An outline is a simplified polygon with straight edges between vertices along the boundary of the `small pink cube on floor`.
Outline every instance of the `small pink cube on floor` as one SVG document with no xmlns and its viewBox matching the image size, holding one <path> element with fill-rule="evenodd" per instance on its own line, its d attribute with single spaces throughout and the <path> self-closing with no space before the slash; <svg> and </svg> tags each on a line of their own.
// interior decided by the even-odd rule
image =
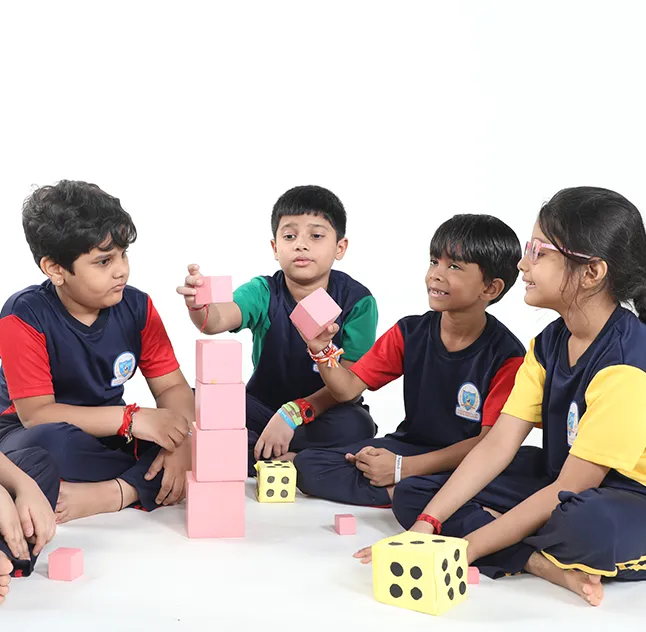
<svg viewBox="0 0 646 632">
<path fill-rule="evenodd" d="M 234 384 L 203 384 L 197 380 L 195 394 L 196 422 L 199 429 L 204 430 L 237 429 L 244 428 L 246 424 L 246 389 L 244 383 Z"/>
<path fill-rule="evenodd" d="M 480 584 L 480 575 L 478 567 L 468 567 L 468 584 Z"/>
<path fill-rule="evenodd" d="M 49 579 L 61 581 L 73 581 L 83 575 L 84 558 L 82 549 L 60 547 L 48 555 L 48 575 Z"/>
<path fill-rule="evenodd" d="M 187 484 L 186 509 L 187 531 L 189 538 L 222 538 L 245 537 L 245 481 L 227 482 L 197 482 L 191 472 L 187 472 Z"/>
<path fill-rule="evenodd" d="M 192 430 L 192 471 L 195 479 L 199 482 L 230 481 L 245 481 L 248 475 L 248 442 L 247 429 L 200 430 L 194 422 Z"/>
<path fill-rule="evenodd" d="M 355 517 L 351 514 L 335 514 L 335 528 L 336 532 L 340 535 L 352 535 L 356 534 L 356 522 Z"/>
<path fill-rule="evenodd" d="M 195 301 L 197 305 L 203 305 L 207 304 L 233 302 L 232 279 L 230 276 L 210 276 L 202 278 L 203 285 L 196 288 Z"/>
<path fill-rule="evenodd" d="M 341 307 L 337 304 L 323 288 L 319 288 L 300 301 L 292 312 L 290 318 L 295 326 L 299 329 L 307 340 L 312 340 L 325 330 L 329 325 L 333 324 L 342 311 Z"/>
<path fill-rule="evenodd" d="M 242 346 L 240 342 L 235 340 L 198 340 L 196 344 L 196 379 L 204 384 L 238 384 L 242 382 Z"/>
</svg>

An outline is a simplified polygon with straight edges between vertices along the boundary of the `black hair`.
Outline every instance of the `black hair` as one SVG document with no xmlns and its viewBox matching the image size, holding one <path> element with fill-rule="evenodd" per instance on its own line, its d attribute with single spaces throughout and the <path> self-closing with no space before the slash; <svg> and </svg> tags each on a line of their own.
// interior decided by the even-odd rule
<svg viewBox="0 0 646 632">
<path fill-rule="evenodd" d="M 608 269 L 607 274 L 598 291 L 608 289 L 613 298 L 619 303 L 633 303 L 641 321 L 646 323 L 646 233 L 642 217 L 637 207 L 620 194 L 608 189 L 587 186 L 564 189 L 555 194 L 540 210 L 538 220 L 542 233 L 567 257 L 568 279 L 589 260 L 571 253 L 575 252 L 599 258 L 606 262 Z"/>
<path fill-rule="evenodd" d="M 98 247 L 107 252 L 116 246 L 124 249 L 136 240 L 137 235 L 135 226 L 130 216 L 122 207 L 119 200 L 100 189 L 97 185 L 79 181 L 63 180 L 54 185 L 37 188 L 23 203 L 22 222 L 25 236 L 35 261 L 39 268 L 42 257 L 47 257 L 73 274 L 73 263 L 80 256 Z"/>
<path fill-rule="evenodd" d="M 345 238 L 347 217 L 345 209 L 340 199 L 333 193 L 327 189 L 314 185 L 296 186 L 287 191 L 278 199 L 273 208 L 271 219 L 272 232 L 275 239 L 281 217 L 296 216 L 310 214 L 323 216 L 333 227 L 338 241 Z"/>
<path fill-rule="evenodd" d="M 498 277 L 504 282 L 504 289 L 490 304 L 496 303 L 511 289 L 518 277 L 517 264 L 523 256 L 519 240 L 513 229 L 496 217 L 484 214 L 458 214 L 441 224 L 433 236 L 430 246 L 430 258 L 449 257 L 454 260 L 477 264 L 480 268 L 485 283 L 490 283 Z"/>
</svg>

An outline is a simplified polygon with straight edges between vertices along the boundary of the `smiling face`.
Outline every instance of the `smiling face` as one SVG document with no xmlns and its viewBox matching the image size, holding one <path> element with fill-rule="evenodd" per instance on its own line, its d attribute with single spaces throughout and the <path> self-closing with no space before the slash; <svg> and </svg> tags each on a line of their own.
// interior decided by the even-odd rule
<svg viewBox="0 0 646 632">
<path fill-rule="evenodd" d="M 93 249 L 88 253 L 80 255 L 74 262 L 71 272 L 47 259 L 42 260 L 41 266 L 57 289 L 63 303 L 69 308 L 74 305 L 89 311 L 98 310 L 113 306 L 121 301 L 124 289 L 129 277 L 129 265 L 127 251 L 108 242 L 104 242 L 102 246 Z"/>
<path fill-rule="evenodd" d="M 276 234 L 276 238 L 271 243 L 275 257 L 286 276 L 290 280 L 303 285 L 318 281 L 328 275 L 335 260 L 341 260 L 347 248 L 347 238 L 337 241 L 336 232 L 329 221 L 320 215 L 306 214 L 305 215 L 285 216 L 281 218 Z"/>
<path fill-rule="evenodd" d="M 466 311 L 483 300 L 486 300 L 486 294 L 489 284 L 485 283 L 482 272 L 478 264 L 454 260 L 445 255 L 439 258 L 432 257 L 425 279 L 429 300 L 429 307 L 435 311 Z"/>
</svg>

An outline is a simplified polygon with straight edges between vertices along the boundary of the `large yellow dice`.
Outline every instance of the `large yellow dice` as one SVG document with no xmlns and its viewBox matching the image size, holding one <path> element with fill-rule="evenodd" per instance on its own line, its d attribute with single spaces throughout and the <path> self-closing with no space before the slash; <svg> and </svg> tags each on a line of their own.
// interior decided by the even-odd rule
<svg viewBox="0 0 646 632">
<path fill-rule="evenodd" d="M 273 503 L 288 502 L 294 502 L 295 498 L 296 484 L 296 470 L 292 462 L 284 460 L 259 461 L 255 465 L 257 472 L 257 480 L 256 495 L 259 502 Z"/>
<path fill-rule="evenodd" d="M 381 602 L 433 615 L 440 615 L 467 598 L 467 542 L 463 539 L 409 532 L 399 535 L 381 540 L 372 546 L 373 585 L 375 599 Z"/>
</svg>

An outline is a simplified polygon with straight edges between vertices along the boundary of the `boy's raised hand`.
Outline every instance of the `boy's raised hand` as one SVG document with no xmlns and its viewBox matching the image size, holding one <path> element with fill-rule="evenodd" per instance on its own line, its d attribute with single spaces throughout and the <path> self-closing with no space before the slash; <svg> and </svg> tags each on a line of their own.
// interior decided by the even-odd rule
<svg viewBox="0 0 646 632">
<path fill-rule="evenodd" d="M 181 415 L 168 409 L 158 408 L 142 408 L 135 413 L 132 428 L 132 432 L 135 437 L 142 440 L 150 441 L 171 452 L 181 445 L 188 434 L 188 421 Z"/>
<path fill-rule="evenodd" d="M 13 556 L 18 559 L 25 560 L 30 560 L 28 545 L 24 535 L 19 514 L 13 499 L 9 493 L 4 487 L 0 486 L 0 534 L 6 542 Z"/>
<path fill-rule="evenodd" d="M 324 349 L 329 345 L 333 338 L 339 330 L 339 325 L 335 323 L 332 324 L 318 336 L 312 340 L 308 340 L 303 334 L 301 330 L 297 328 L 297 329 L 303 340 L 307 343 L 310 350 L 314 354 L 318 353 Z"/>
<path fill-rule="evenodd" d="M 199 264 L 190 264 L 188 268 L 189 275 L 185 278 L 185 284 L 182 286 L 178 286 L 176 290 L 178 294 L 183 295 L 186 305 L 189 307 L 193 307 L 198 308 L 203 306 L 201 305 L 197 305 L 195 301 L 196 287 L 200 287 L 203 283 L 203 278 L 200 272 Z"/>
</svg>

